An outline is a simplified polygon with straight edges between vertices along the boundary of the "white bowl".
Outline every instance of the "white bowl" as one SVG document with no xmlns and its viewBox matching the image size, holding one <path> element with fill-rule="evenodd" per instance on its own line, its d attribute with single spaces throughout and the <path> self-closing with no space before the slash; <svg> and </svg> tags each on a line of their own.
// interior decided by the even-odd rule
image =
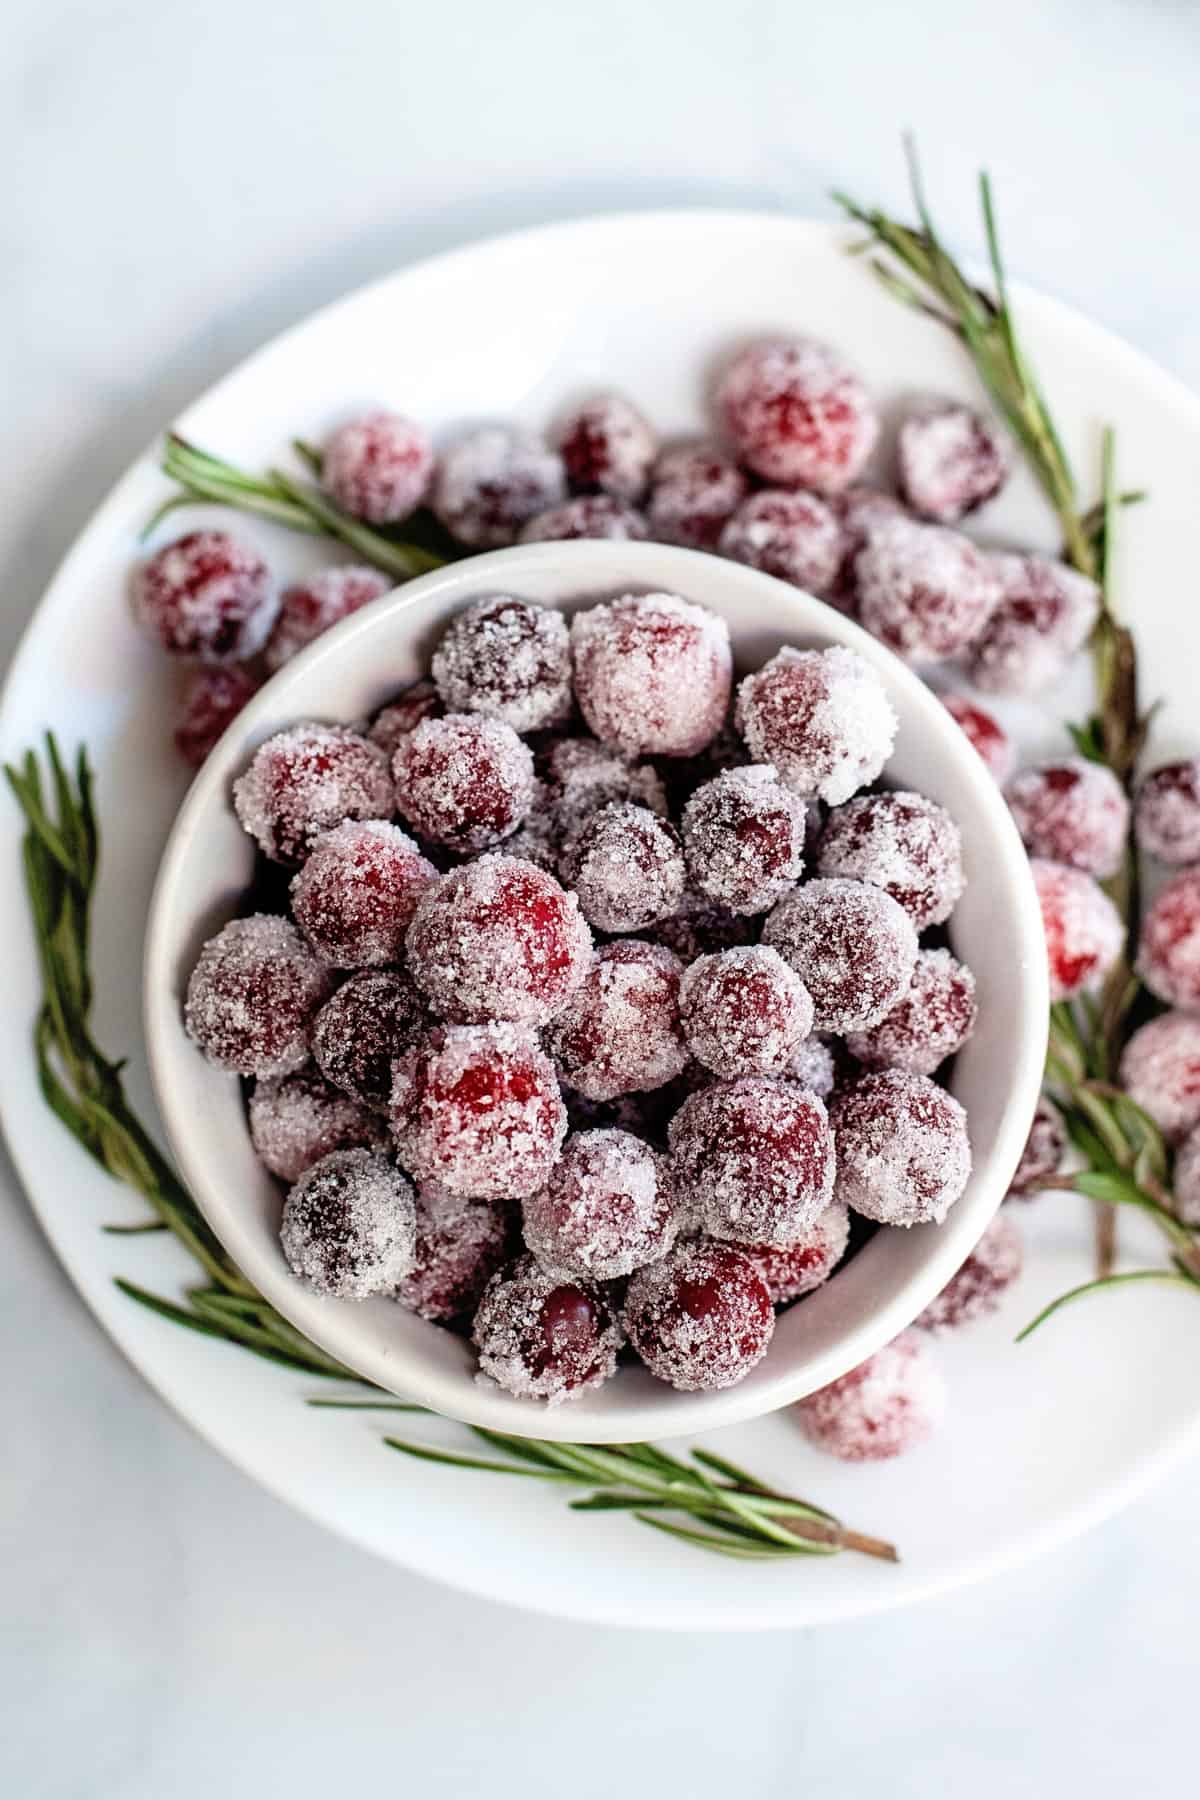
<svg viewBox="0 0 1200 1800">
<path fill-rule="evenodd" d="M 803 1396 L 855 1366 L 909 1324 L 961 1264 L 1003 1199 L 1026 1138 L 1041 1081 L 1049 1004 L 1041 921 L 1024 851 L 999 791 L 973 748 L 927 686 L 895 657 L 838 612 L 775 579 L 701 553 L 644 543 L 566 542 L 516 548 L 466 560 L 411 583 L 353 616 L 290 663 L 256 696 L 218 745 L 186 797 L 166 847 L 151 906 L 145 961 L 145 1022 L 151 1070 L 162 1115 L 184 1179 L 212 1228 L 247 1276 L 297 1328 L 367 1380 L 449 1417 L 517 1434 L 582 1442 L 633 1441 L 696 1432 L 769 1412 Z M 556 1408 L 514 1398 L 477 1379 L 473 1351 L 463 1340 L 381 1298 L 358 1304 L 321 1298 L 290 1274 L 277 1239 L 282 1194 L 251 1149 L 238 1080 L 207 1064 L 182 1030 L 182 996 L 202 943 L 238 910 L 253 869 L 253 847 L 231 812 L 230 785 L 260 741 L 299 718 L 358 721 L 428 670 L 430 654 L 446 621 L 473 597 L 500 591 L 573 610 L 623 591 L 674 590 L 727 619 L 739 673 L 758 667 L 783 645 L 850 645 L 878 669 L 900 722 L 888 782 L 921 791 L 945 805 L 961 827 L 968 884 L 951 922 L 950 941 L 978 978 L 979 1028 L 954 1065 L 951 1089 L 967 1109 L 974 1156 L 973 1178 L 943 1226 L 881 1231 L 828 1284 L 780 1317 L 768 1354 L 741 1385 L 716 1393 L 678 1394 L 638 1367 L 624 1367 L 604 1386 Z"/>
</svg>

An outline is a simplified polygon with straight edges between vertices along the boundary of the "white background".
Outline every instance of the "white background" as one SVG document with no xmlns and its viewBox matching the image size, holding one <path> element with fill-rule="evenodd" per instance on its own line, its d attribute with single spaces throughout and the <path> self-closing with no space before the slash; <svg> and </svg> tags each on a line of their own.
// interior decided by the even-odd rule
<svg viewBox="0 0 1200 1800">
<path fill-rule="evenodd" d="M 7 0 L 0 67 L 0 654 L 5 659 L 59 556 L 124 464 L 183 403 L 263 339 L 341 290 L 417 256 L 491 231 L 585 211 L 697 202 L 824 210 L 829 186 L 901 205 L 898 130 L 914 125 L 949 234 L 973 243 L 972 169 L 986 161 L 998 183 L 1013 271 L 1080 304 L 1200 386 L 1195 178 L 1200 9 L 1184 0 L 1009 0 L 1006 5 L 783 0 L 461 0 L 426 8 L 400 0 Z M 0 1793 L 10 1800 L 194 1800 L 192 1796 L 429 1790 L 437 1783 L 502 1797 L 803 1792 L 807 1799 L 1070 1793 L 1157 1796 L 1195 1777 L 1200 1468 L 1185 1468 L 1167 1488 L 1050 1563 L 903 1615 L 810 1635 L 671 1638 L 562 1626 L 455 1597 L 343 1547 L 268 1499 L 191 1437 L 101 1337 L 54 1264 L 5 1165 L 0 1184 Z"/>
</svg>

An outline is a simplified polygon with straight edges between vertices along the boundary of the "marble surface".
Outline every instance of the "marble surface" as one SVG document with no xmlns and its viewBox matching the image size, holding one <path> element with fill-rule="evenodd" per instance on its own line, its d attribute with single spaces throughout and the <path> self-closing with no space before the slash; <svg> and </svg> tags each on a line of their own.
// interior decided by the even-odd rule
<svg viewBox="0 0 1200 1800">
<path fill-rule="evenodd" d="M 972 168 L 986 160 L 999 185 L 1014 270 L 1082 305 L 1200 386 L 1193 159 L 1200 11 L 1183 0 L 1016 0 L 990 12 L 937 0 L 821 8 L 801 0 L 655 0 L 526 0 L 506 9 L 477 0 L 424 12 L 378 0 L 249 5 L 231 0 L 9 0 L 0 70 L 0 393 L 0 658 L 6 659 L 56 560 L 131 454 L 191 396 L 262 339 L 346 287 L 410 258 L 486 232 L 589 210 L 709 202 L 821 209 L 829 185 L 900 203 L 899 129 L 915 124 L 947 229 L 973 242 Z M 1053 1561 L 907 1614 L 815 1634 L 665 1639 L 558 1625 L 446 1594 L 332 1541 L 258 1491 L 188 1434 L 101 1336 L 53 1263 L 6 1165 L 0 1171 L 0 1355 L 6 1376 L 0 1492 L 0 1791 L 14 1800 L 158 1800 L 266 1792 L 306 1799 L 385 1778 L 415 1792 L 449 1781 L 499 1796 L 677 1789 L 697 1797 L 798 1788 L 811 1796 L 1006 1796 L 1012 1791 L 1165 1794 L 1188 1765 L 1200 1563 L 1198 1466 Z M 617 1764 L 594 1755 L 597 1734 L 621 1740 Z"/>
</svg>

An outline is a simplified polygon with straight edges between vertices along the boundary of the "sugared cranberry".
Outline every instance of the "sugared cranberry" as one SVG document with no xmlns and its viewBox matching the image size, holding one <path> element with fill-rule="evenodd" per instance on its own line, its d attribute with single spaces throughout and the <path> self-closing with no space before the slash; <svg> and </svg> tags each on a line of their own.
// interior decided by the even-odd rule
<svg viewBox="0 0 1200 1800">
<path fill-rule="evenodd" d="M 561 457 L 535 436 L 519 429 L 496 426 L 480 429 L 461 438 L 442 454 L 432 494 L 433 510 L 446 529 L 463 544 L 474 549 L 496 548 L 515 543 L 525 523 L 566 498 L 566 477 Z"/>
<path fill-rule="evenodd" d="M 568 628 L 560 610 L 496 594 L 475 601 L 452 619 L 433 654 L 431 673 L 448 713 L 479 714 L 500 720 L 521 734 L 563 723 L 571 711 L 571 661 Z"/>
<path fill-rule="evenodd" d="M 650 532 L 655 541 L 712 551 L 716 548 L 723 529 L 745 497 L 750 483 L 734 461 L 717 447 L 705 444 L 682 446 L 664 453 L 655 464 L 647 515 Z"/>
<path fill-rule="evenodd" d="M 394 524 L 407 518 L 425 499 L 433 473 L 434 458 L 429 436 L 420 425 L 398 414 L 376 410 L 339 428 L 325 445 L 321 480 L 327 492 L 343 510 L 374 525 Z"/>
<path fill-rule="evenodd" d="M 865 883 L 843 880 L 818 880 L 809 882 L 781 901 L 767 918 L 762 938 L 792 967 L 811 994 L 816 1030 L 839 1033 L 868 1030 L 888 1014 L 909 988 L 916 962 L 919 942 L 910 917 L 885 891 Z"/>
<path fill-rule="evenodd" d="M 685 1037 L 694 1056 L 715 1074 L 729 1079 L 744 1075 L 776 1075 L 784 1073 L 795 1049 L 810 1031 L 813 1017 L 812 1001 L 801 981 L 773 948 L 758 944 L 701 957 L 686 970 L 681 987 L 681 1015 Z"/>
<path fill-rule="evenodd" d="M 266 647 L 265 658 L 267 669 L 274 673 L 319 636 L 361 608 L 387 593 L 393 583 L 373 568 L 352 566 L 328 568 L 285 591 L 279 615 Z"/>
<path fill-rule="evenodd" d="M 854 563 L 860 619 L 869 631 L 906 660 L 921 665 L 957 656 L 978 638 L 1000 597 L 1000 585 L 991 560 L 967 538 L 948 529 L 896 519 L 875 529 Z"/>
<path fill-rule="evenodd" d="M 856 479 L 875 444 L 879 428 L 877 415 L 857 374 L 832 350 L 814 340 L 777 338 L 756 343 L 739 354 L 727 368 L 717 390 L 717 403 L 723 426 L 741 461 L 764 479 L 788 487 L 805 487 L 822 494 L 837 492 Z"/>
<path fill-rule="evenodd" d="M 794 1084 L 754 1076 L 703 1088 L 688 1098 L 672 1123 L 669 1138 L 673 1167 L 682 1198 L 696 1207 L 709 1235 L 748 1244 L 785 1246 L 796 1241 L 831 1202 L 834 1178 L 834 1144 L 823 1102 Z"/>
<path fill-rule="evenodd" d="M 858 555 L 876 529 L 892 520 L 910 517 L 902 504 L 893 496 L 875 488 L 859 485 L 828 498 L 841 527 L 842 557 L 837 577 L 829 598 L 838 609 L 852 616 L 857 615 L 858 603 L 855 563 Z"/>
<path fill-rule="evenodd" d="M 679 1017 L 679 987 L 684 965 L 665 946 L 626 939 L 598 950 L 583 983 L 548 1033 L 548 1047 L 565 1084 L 593 1101 L 610 1101 L 619 1095 L 660 1088 L 683 1072 L 689 1056 Z"/>
<path fill-rule="evenodd" d="M 1014 745 L 999 721 L 986 709 L 962 695 L 950 693 L 942 695 L 943 703 L 970 741 L 997 782 L 1004 783 L 1014 768 L 1016 753 Z"/>
<path fill-rule="evenodd" d="M 618 394 L 600 394 L 574 409 L 562 420 L 556 439 L 571 489 L 582 495 L 604 494 L 626 502 L 638 502 L 645 491 L 657 449 L 656 435 L 646 418 L 628 401 Z"/>
<path fill-rule="evenodd" d="M 1008 1197 L 1035 1198 L 1041 1182 L 1056 1175 L 1061 1168 L 1068 1146 L 1068 1135 L 1059 1110 L 1043 1095 L 1038 1101 L 1024 1150 L 1012 1179 Z"/>
<path fill-rule="evenodd" d="M 551 874 L 523 859 L 492 854 L 454 870 L 421 895 L 406 942 L 412 976 L 438 1012 L 446 1017 L 467 1022 L 507 1019 L 538 1027 L 562 1011 L 583 981 L 589 966 L 591 937 L 574 895 L 566 893 Z"/>
<path fill-rule="evenodd" d="M 1138 972 L 1146 986 L 1163 1002 L 1187 1011 L 1200 1010 L 1200 869 L 1183 869 L 1162 889 L 1143 920 L 1137 959 Z"/>
<path fill-rule="evenodd" d="M 557 1404 L 586 1389 L 599 1386 L 614 1373 L 623 1335 L 600 1290 L 547 1273 L 528 1255 L 494 1276 L 486 1289 L 475 1316 L 473 1336 L 482 1372 L 510 1394 Z"/>
<path fill-rule="evenodd" d="M 924 404 L 907 415 L 900 428 L 897 447 L 900 487 L 906 501 L 915 513 L 941 524 L 953 524 L 998 494 L 1007 480 L 1012 460 L 1008 441 L 995 420 L 959 403 L 942 401 Z"/>
<path fill-rule="evenodd" d="M 291 886 L 293 917 L 323 959 L 334 968 L 349 969 L 394 963 L 403 956 L 405 935 L 422 892 L 439 874 L 409 837 L 389 822 L 377 821 L 347 822 L 319 837 Z"/>
<path fill-rule="evenodd" d="M 832 1093 L 837 1077 L 837 1067 L 832 1050 L 819 1036 L 810 1035 L 795 1047 L 783 1072 L 783 1078 L 796 1084 L 825 1100 Z"/>
<path fill-rule="evenodd" d="M 356 1301 L 393 1291 L 412 1265 L 415 1247 L 415 1210 L 412 1184 L 387 1158 L 364 1148 L 335 1151 L 308 1169 L 290 1191 L 285 1202 L 280 1230 L 281 1247 L 294 1274 L 322 1295 Z"/>
<path fill-rule="evenodd" d="M 1186 1224 L 1200 1227 L 1200 1127 L 1191 1131 L 1179 1149 L 1175 1162 L 1173 1176 L 1173 1192 L 1176 1214 Z"/>
<path fill-rule="evenodd" d="M 331 976 L 291 924 L 279 916 L 262 914 L 232 920 L 205 944 L 188 983 L 185 1007 L 185 1029 L 207 1059 L 218 1067 L 246 1076 L 267 1077 L 288 1074 L 303 1066 L 308 1056 L 309 1029 L 316 1011 L 329 996 Z"/>
<path fill-rule="evenodd" d="M 521 529 L 520 542 L 526 544 L 556 541 L 588 540 L 641 541 L 648 537 L 649 529 L 644 515 L 629 503 L 602 494 L 578 496 L 535 516 Z"/>
<path fill-rule="evenodd" d="M 928 1441 L 943 1421 L 946 1409 L 946 1387 L 931 1342 L 918 1331 L 908 1330 L 849 1373 L 798 1403 L 795 1410 L 802 1430 L 812 1445 L 846 1462 L 882 1461 L 900 1456 Z"/>
<path fill-rule="evenodd" d="M 740 1382 L 766 1353 L 775 1324 L 768 1288 L 751 1258 L 728 1245 L 694 1241 L 681 1244 L 668 1256 L 638 1272 L 630 1282 L 622 1317 L 632 1345 L 653 1375 L 684 1392 L 724 1389 Z"/>
<path fill-rule="evenodd" d="M 919 793 L 892 791 L 850 800 L 830 813 L 820 838 L 817 864 L 821 876 L 868 882 L 889 894 L 908 914 L 918 932 L 949 917 L 965 886 L 960 832 L 947 810 Z"/>
<path fill-rule="evenodd" d="M 739 684 L 737 700 L 737 725 L 756 761 L 773 765 L 782 781 L 799 794 L 838 804 L 878 777 L 892 751 L 898 723 L 879 676 L 856 652 L 839 646 L 822 651 L 800 651 L 787 647 Z"/>
<path fill-rule="evenodd" d="M 1182 865 L 1200 861 L 1200 758 L 1190 758 L 1158 766 L 1144 778 L 1137 791 L 1134 817 L 1137 842 L 1143 852 L 1171 865 Z"/>
<path fill-rule="evenodd" d="M 241 823 L 269 859 L 293 866 L 302 862 L 317 838 L 346 820 L 387 819 L 395 811 L 395 792 L 383 751 L 347 727 L 302 722 L 276 734 L 262 744 L 233 788 L 234 808 Z"/>
<path fill-rule="evenodd" d="M 581 830 L 566 842 L 561 868 L 575 889 L 584 917 L 595 929 L 610 933 L 636 932 L 671 914 L 684 894 L 685 868 L 678 836 L 671 826 L 645 807 L 614 801 L 593 814 Z"/>
<path fill-rule="evenodd" d="M 571 630 L 577 698 L 588 725 L 599 739 L 627 755 L 695 755 L 716 736 L 724 720 L 731 690 L 732 666 L 728 627 L 718 615 L 673 594 L 659 593 L 643 596 L 628 596 L 576 614 Z"/>
<path fill-rule="evenodd" d="M 966 1260 L 943 1289 L 925 1309 L 916 1322 L 922 1329 L 938 1333 L 972 1323 L 996 1311 L 1005 1293 L 1021 1274 L 1024 1259 L 1021 1233 L 1011 1214 L 1005 1210 L 993 1219 Z"/>
<path fill-rule="evenodd" d="M 513 832 L 528 814 L 534 798 L 533 755 L 510 726 L 497 719 L 458 713 L 425 720 L 399 742 L 392 764 L 398 811 L 419 835 L 431 843 L 465 853 L 491 848 Z"/>
<path fill-rule="evenodd" d="M 932 1075 L 941 1064 L 960 1049 L 973 1032 L 977 1015 L 976 986 L 972 973 L 945 948 L 920 951 L 909 988 L 894 1008 L 869 1031 L 849 1034 L 846 1046 L 858 1062 L 871 1069 L 895 1067 L 920 1075 Z"/>
<path fill-rule="evenodd" d="M 525 1200 L 523 1207 L 524 1241 L 543 1267 L 574 1278 L 604 1281 L 622 1278 L 669 1252 L 679 1229 L 668 1160 L 627 1130 L 602 1129 L 578 1132 L 569 1137 L 546 1185 Z"/>
<path fill-rule="evenodd" d="M 719 553 L 821 597 L 832 590 L 842 563 L 843 533 L 837 517 L 829 505 L 814 494 L 770 488 L 753 495 L 743 503 L 721 533 Z"/>
<path fill-rule="evenodd" d="M 844 1256 L 849 1238 L 850 1225 L 848 1209 L 833 1201 L 817 1218 L 794 1244 L 781 1248 L 766 1246 L 744 1246 L 744 1252 L 752 1261 L 765 1282 L 773 1305 L 783 1305 L 813 1291 L 824 1283 Z"/>
<path fill-rule="evenodd" d="M 1146 1023 L 1133 1033 L 1122 1053 L 1120 1064 L 1120 1082 L 1130 1097 L 1152 1118 L 1169 1142 L 1177 1144 L 1200 1123 L 1200 1018 L 1172 1010 Z"/>
<path fill-rule="evenodd" d="M 941 1223 L 966 1187 L 972 1169 L 965 1109 L 946 1091 L 927 1078 L 897 1068 L 866 1075 L 834 1099 L 830 1114 L 837 1142 L 837 1198 L 863 1216 L 882 1224 L 906 1227 L 931 1221 Z"/>
<path fill-rule="evenodd" d="M 249 672 L 238 666 L 200 668 L 190 679 L 182 700 L 174 736 L 177 749 L 186 763 L 193 768 L 200 768 L 226 729 L 257 691 L 259 683 Z"/>
<path fill-rule="evenodd" d="M 667 817 L 668 804 L 662 778 L 650 763 L 631 763 L 614 750 L 588 737 L 567 737 L 551 743 L 539 757 L 537 765 L 546 784 L 548 802 L 555 815 L 555 832 L 560 850 L 599 809 L 613 802 L 628 802 L 643 806 L 658 816 Z"/>
<path fill-rule="evenodd" d="M 697 789 L 686 805 L 682 821 L 684 848 L 690 879 L 707 899 L 734 912 L 750 915 L 765 911 L 796 885 L 802 872 L 808 812 L 804 800 L 781 783 L 771 765 L 752 765 L 727 771 Z"/>
<path fill-rule="evenodd" d="M 1121 784 L 1109 768 L 1078 756 L 1020 771 L 1007 785 L 1006 798 L 1029 854 L 1059 862 L 1101 878 L 1112 876 L 1120 866 L 1128 830 L 1130 807 Z"/>
<path fill-rule="evenodd" d="M 290 1184 L 298 1180 L 313 1164 L 337 1150 L 359 1147 L 382 1150 L 388 1146 L 384 1123 L 312 1068 L 304 1068 L 288 1076 L 258 1082 L 247 1105 L 251 1139 L 258 1156 L 271 1173 Z"/>
<path fill-rule="evenodd" d="M 348 979 L 319 1011 L 313 1023 L 312 1048 L 315 1061 L 328 1080 L 354 1098 L 377 1111 L 386 1111 L 390 1104 L 393 1064 L 413 1047 L 429 1022 L 423 1001 L 407 973 L 390 970 L 366 970 Z"/>
<path fill-rule="evenodd" d="M 422 1182 L 431 1181 L 470 1198 L 523 1198 L 545 1182 L 567 1131 L 567 1119 L 552 1066 L 530 1033 L 509 1023 L 451 1027 L 439 1030 L 397 1064 L 392 1094 L 392 1125 L 402 1163 Z"/>
<path fill-rule="evenodd" d="M 473 1313 L 489 1281 L 513 1255 L 519 1240 L 515 1210 L 506 1203 L 467 1198 L 427 1183 L 416 1192 L 416 1238 L 413 1264 L 396 1289 L 395 1298 L 405 1307 L 432 1321 L 445 1321 Z"/>
<path fill-rule="evenodd" d="M 280 601 L 266 564 L 256 551 L 221 530 L 201 530 L 186 535 L 162 548 L 141 567 L 134 580 L 133 605 L 138 624 L 168 652 L 218 664 L 249 660 L 262 648 L 273 626 Z"/>
<path fill-rule="evenodd" d="M 1041 910 L 1049 964 L 1051 997 L 1055 1002 L 1098 987 L 1120 957 L 1124 944 L 1124 928 L 1117 909 L 1092 876 L 1054 862 L 1034 858 L 1030 865 Z"/>
<path fill-rule="evenodd" d="M 377 713 L 368 730 L 368 738 L 384 751 L 390 762 L 401 741 L 426 719 L 442 716 L 445 710 L 432 680 L 422 679 L 413 683 Z"/>
<path fill-rule="evenodd" d="M 973 647 L 970 672 L 973 683 L 985 692 L 1005 694 L 1032 694 L 1057 681 L 1068 661 L 1085 644 L 1099 614 L 1099 590 L 1094 582 L 1062 564 L 1035 556 L 999 555 L 989 559 L 1000 586 L 1000 598 Z"/>
</svg>

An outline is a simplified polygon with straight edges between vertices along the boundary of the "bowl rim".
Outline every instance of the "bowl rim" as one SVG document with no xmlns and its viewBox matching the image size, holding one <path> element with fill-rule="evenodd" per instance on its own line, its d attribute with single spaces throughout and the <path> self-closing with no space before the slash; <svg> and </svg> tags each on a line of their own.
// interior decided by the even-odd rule
<svg viewBox="0 0 1200 1800">
<path fill-rule="evenodd" d="M 229 810 L 229 784 L 252 748 L 279 728 L 280 699 L 322 665 L 339 662 L 395 615 L 412 613 L 415 636 L 426 604 L 483 590 L 520 592 L 521 570 L 559 571 L 565 598 L 640 588 L 688 593 L 688 571 L 712 579 L 715 562 L 727 581 L 759 599 L 785 634 L 854 647 L 893 685 L 906 692 L 972 791 L 972 799 L 1012 878 L 1011 899 L 1024 952 L 1018 960 L 1019 1028 L 1007 1074 L 1008 1100 L 986 1170 L 975 1167 L 971 1183 L 985 1186 L 989 1205 L 980 1232 L 999 1208 L 1020 1157 L 1041 1088 L 1049 1020 L 1049 991 L 1041 917 L 1026 854 L 999 788 L 966 737 L 919 675 L 852 620 L 809 594 L 753 569 L 699 551 L 651 543 L 590 540 L 516 546 L 465 558 L 404 583 L 323 634 L 262 685 L 218 742 L 186 793 L 163 850 L 151 897 L 143 958 L 143 1021 L 152 1086 L 173 1155 L 185 1183 L 213 1231 L 272 1305 L 324 1350 L 378 1386 L 451 1419 L 525 1436 L 597 1443 L 669 1437 L 741 1422 L 778 1410 L 857 1365 L 913 1321 L 968 1255 L 941 1227 L 930 1255 L 893 1300 L 846 1334 L 836 1355 L 788 1360 L 768 1375 L 760 1363 L 753 1383 L 688 1395 L 656 1382 L 653 1398 L 618 1407 L 611 1402 L 620 1374 L 602 1390 L 609 1398 L 602 1414 L 591 1410 L 589 1390 L 561 1407 L 515 1398 L 484 1381 L 443 1372 L 419 1356 L 355 1353 L 352 1304 L 323 1301 L 291 1276 L 261 1262 L 248 1241 L 231 1248 L 226 1204 L 200 1145 L 200 1122 L 177 1101 L 171 1074 L 178 1054 L 199 1055 L 183 1034 L 172 990 L 179 931 L 196 918 L 180 890 L 190 839 L 214 806 Z M 236 1080 L 214 1067 L 213 1079 Z"/>
</svg>

